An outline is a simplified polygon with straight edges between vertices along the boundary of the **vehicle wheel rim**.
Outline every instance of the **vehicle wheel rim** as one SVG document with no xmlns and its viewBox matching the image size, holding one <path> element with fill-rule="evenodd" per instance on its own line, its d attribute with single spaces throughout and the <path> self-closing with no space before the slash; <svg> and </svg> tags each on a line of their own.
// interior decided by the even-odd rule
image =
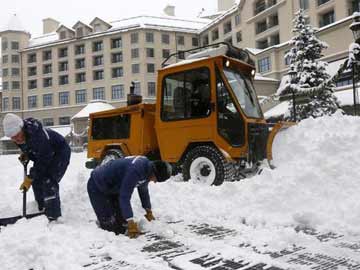
<svg viewBox="0 0 360 270">
<path fill-rule="evenodd" d="M 193 180 L 202 184 L 208 185 L 212 185 L 214 183 L 216 176 L 216 172 L 215 167 L 213 163 L 210 159 L 203 157 L 198 157 L 191 163 L 190 170 L 190 178 Z"/>
</svg>

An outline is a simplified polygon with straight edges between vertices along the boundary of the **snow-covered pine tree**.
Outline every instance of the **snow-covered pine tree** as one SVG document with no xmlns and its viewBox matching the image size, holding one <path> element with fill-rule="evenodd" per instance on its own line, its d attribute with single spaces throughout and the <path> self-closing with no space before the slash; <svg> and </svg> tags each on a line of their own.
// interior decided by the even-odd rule
<svg viewBox="0 0 360 270">
<path fill-rule="evenodd" d="M 288 82 L 278 93 L 280 95 L 292 94 L 293 90 L 297 94 L 302 94 L 308 97 L 306 102 L 299 104 L 296 103 L 296 121 L 311 117 L 319 117 L 325 115 L 332 115 L 339 107 L 337 99 L 333 94 L 333 89 L 336 85 L 326 83 L 330 80 L 330 76 L 326 71 L 326 67 L 327 63 L 319 60 L 323 56 L 321 51 L 329 46 L 318 39 L 315 35 L 315 31 L 311 25 L 306 23 L 306 16 L 303 10 L 299 10 L 295 15 L 293 31 L 295 35 L 289 43 L 294 47 L 284 56 L 289 58 L 290 64 L 290 70 L 296 71 L 296 77 L 292 79 L 292 83 Z M 293 102 L 291 99 L 288 111 L 284 117 L 289 120 L 294 120 L 293 109 Z M 324 87 L 319 91 L 309 91 L 310 88 L 318 87 L 326 82 Z"/>
</svg>

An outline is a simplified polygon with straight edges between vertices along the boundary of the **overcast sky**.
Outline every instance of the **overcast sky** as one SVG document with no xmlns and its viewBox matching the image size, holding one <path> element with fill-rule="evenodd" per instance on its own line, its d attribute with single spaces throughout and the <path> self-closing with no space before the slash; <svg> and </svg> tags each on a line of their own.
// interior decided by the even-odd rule
<svg viewBox="0 0 360 270">
<path fill-rule="evenodd" d="M 169 3 L 175 5 L 175 15 L 180 17 L 193 18 L 197 16 L 203 7 L 208 11 L 215 11 L 217 7 L 217 0 L 129 0 L 125 1 L 121 0 L 62 0 L 58 1 L 50 0 L 2 0 L 0 10 L 0 29 L 7 24 L 11 15 L 16 13 L 22 24 L 34 36 L 42 34 L 42 19 L 49 17 L 53 18 L 66 25 L 72 27 L 79 19 L 88 24 L 96 16 L 108 21 L 139 15 L 161 15 L 163 8 Z"/>
</svg>

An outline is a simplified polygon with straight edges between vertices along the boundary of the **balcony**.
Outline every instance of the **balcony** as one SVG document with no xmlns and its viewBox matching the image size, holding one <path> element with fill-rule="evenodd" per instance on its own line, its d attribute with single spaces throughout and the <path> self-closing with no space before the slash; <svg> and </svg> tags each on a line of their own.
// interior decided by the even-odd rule
<svg viewBox="0 0 360 270">
<path fill-rule="evenodd" d="M 266 4 L 265 0 L 257 1 L 254 7 L 254 16 L 271 7 L 277 4 L 277 0 L 268 0 Z"/>
</svg>

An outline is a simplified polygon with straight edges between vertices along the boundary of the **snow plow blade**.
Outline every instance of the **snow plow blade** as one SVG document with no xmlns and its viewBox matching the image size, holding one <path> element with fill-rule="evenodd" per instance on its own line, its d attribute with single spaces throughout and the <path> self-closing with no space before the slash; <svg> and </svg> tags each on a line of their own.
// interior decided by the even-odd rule
<svg viewBox="0 0 360 270">
<path fill-rule="evenodd" d="M 7 218 L 4 218 L 0 219 L 0 226 L 5 226 L 10 225 L 16 223 L 19 219 L 24 218 L 21 214 L 20 216 L 11 217 Z M 25 217 L 26 219 L 30 219 L 38 216 L 46 214 L 43 212 L 38 212 L 40 213 L 35 213 L 26 215 Z"/>
<path fill-rule="evenodd" d="M 267 159 L 271 168 L 275 167 L 271 163 L 273 159 L 272 151 L 272 147 L 273 143 L 275 137 L 278 132 L 288 128 L 294 125 L 296 125 L 296 122 L 289 122 L 281 121 L 283 122 L 278 122 L 271 127 L 271 130 L 269 134 L 266 147 Z"/>
</svg>

